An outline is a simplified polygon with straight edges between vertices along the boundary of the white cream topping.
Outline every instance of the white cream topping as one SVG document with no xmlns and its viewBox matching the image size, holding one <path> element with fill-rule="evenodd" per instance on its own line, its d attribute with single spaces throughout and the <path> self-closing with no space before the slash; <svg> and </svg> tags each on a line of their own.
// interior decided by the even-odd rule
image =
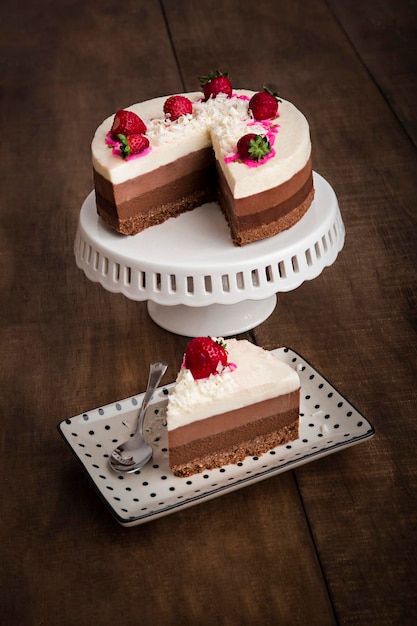
<svg viewBox="0 0 417 626">
<path fill-rule="evenodd" d="M 297 372 L 292 368 L 267 351 L 244 340 L 226 339 L 228 363 L 234 363 L 237 367 L 232 371 L 210 376 L 205 379 L 195 380 L 188 369 L 182 368 L 179 373 L 173 390 L 169 397 L 167 411 L 167 426 L 170 430 L 229 411 L 241 408 L 248 405 L 292 392 L 300 388 L 300 381 Z"/>
<path fill-rule="evenodd" d="M 147 173 L 189 154 L 212 145 L 217 159 L 235 198 L 247 197 L 283 183 L 304 167 L 311 153 L 311 146 L 308 123 L 305 117 L 296 107 L 286 100 L 280 101 L 278 117 L 267 122 L 279 125 L 273 147 L 275 155 L 259 167 L 249 167 L 240 161 L 230 162 L 224 161 L 235 154 L 238 139 L 248 133 L 266 134 L 265 123 L 253 121 L 248 111 L 248 100 L 255 92 L 247 90 L 235 90 L 236 97 L 228 98 L 222 94 L 206 102 L 202 101 L 203 94 L 199 92 L 183 94 L 193 102 L 193 114 L 184 116 L 173 122 L 165 118 L 163 107 L 168 95 L 126 107 L 140 116 L 147 126 L 147 135 L 152 149 L 145 155 L 126 161 L 115 155 L 105 142 L 115 115 L 110 116 L 98 127 L 92 142 L 92 159 L 95 170 L 113 184 L 118 184 Z"/>
</svg>

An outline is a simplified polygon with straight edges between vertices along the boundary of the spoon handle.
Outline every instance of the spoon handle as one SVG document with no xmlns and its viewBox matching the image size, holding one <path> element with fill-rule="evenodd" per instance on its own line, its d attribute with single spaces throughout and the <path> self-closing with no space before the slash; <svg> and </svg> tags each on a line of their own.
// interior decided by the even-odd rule
<svg viewBox="0 0 417 626">
<path fill-rule="evenodd" d="M 110 456 L 110 465 L 114 471 L 132 473 L 144 466 L 152 457 L 153 452 L 152 447 L 143 437 L 143 423 L 146 410 L 155 390 L 167 368 L 167 364 L 163 362 L 155 362 L 150 365 L 148 381 L 139 414 L 135 433 L 125 442 L 114 449 Z M 128 455 L 123 455 L 125 451 Z"/>
<path fill-rule="evenodd" d="M 137 445 L 137 444 L 143 440 L 143 424 L 146 411 L 154 393 L 158 385 L 168 366 L 168 364 L 164 362 L 155 362 L 150 365 L 150 368 L 147 386 L 143 399 L 138 418 L 136 430 L 134 436 L 129 439 L 123 446 L 124 450 L 134 449 Z"/>
<path fill-rule="evenodd" d="M 147 386 L 140 411 L 138 419 L 137 431 L 140 429 L 140 434 L 142 434 L 143 422 L 144 416 L 146 412 L 148 405 L 152 398 L 153 394 L 156 389 L 168 366 L 168 364 L 164 362 L 155 362 L 150 365 L 150 368 Z"/>
</svg>

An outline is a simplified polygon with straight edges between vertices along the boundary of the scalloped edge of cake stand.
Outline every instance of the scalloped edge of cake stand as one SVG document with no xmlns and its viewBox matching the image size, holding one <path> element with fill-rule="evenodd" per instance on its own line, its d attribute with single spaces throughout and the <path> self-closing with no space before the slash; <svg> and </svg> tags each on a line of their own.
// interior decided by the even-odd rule
<svg viewBox="0 0 417 626">
<path fill-rule="evenodd" d="M 133 300 L 146 301 L 149 316 L 159 326 L 173 333 L 189 337 L 202 335 L 229 336 L 240 334 L 260 325 L 274 312 L 278 293 L 298 288 L 304 281 L 314 279 L 327 267 L 334 263 L 344 244 L 345 230 L 335 192 L 324 178 L 313 172 L 316 195 L 311 207 L 300 221 L 290 229 L 270 238 L 239 248 L 231 246 L 229 229 L 220 209 L 209 204 L 132 237 L 126 238 L 107 228 L 97 214 L 93 191 L 85 200 L 81 209 L 74 250 L 77 265 L 89 279 L 100 284 L 109 291 L 122 294 Z"/>
</svg>

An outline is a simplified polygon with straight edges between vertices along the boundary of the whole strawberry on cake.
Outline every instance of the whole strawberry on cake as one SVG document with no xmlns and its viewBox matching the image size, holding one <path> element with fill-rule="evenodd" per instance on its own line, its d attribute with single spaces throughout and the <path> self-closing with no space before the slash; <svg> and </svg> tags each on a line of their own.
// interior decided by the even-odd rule
<svg viewBox="0 0 417 626">
<path fill-rule="evenodd" d="M 301 219 L 312 203 L 314 195 L 309 125 L 305 117 L 295 106 L 267 88 L 256 92 L 243 89 L 234 89 L 228 74 L 217 71 L 200 78 L 201 91 L 161 97 L 135 104 L 106 119 L 98 128 L 92 142 L 92 155 L 97 211 L 108 226 L 122 234 L 133 235 L 208 202 L 218 201 L 229 225 L 234 245 L 243 245 L 269 237 L 291 227 Z"/>
<path fill-rule="evenodd" d="M 269 352 L 245 340 L 228 339 L 226 343 L 222 338 L 196 337 L 189 343 L 173 390 L 169 396 L 167 411 L 167 421 L 170 467 L 175 475 L 184 477 L 210 469 L 241 461 L 247 456 L 258 456 L 277 446 L 298 438 L 300 381 L 296 371 Z"/>
</svg>

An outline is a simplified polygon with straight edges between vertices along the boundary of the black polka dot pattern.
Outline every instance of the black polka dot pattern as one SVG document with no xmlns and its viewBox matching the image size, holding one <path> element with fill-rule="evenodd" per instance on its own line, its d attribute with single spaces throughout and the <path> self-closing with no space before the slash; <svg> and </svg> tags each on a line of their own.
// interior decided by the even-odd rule
<svg viewBox="0 0 417 626">
<path fill-rule="evenodd" d="M 297 440 L 276 448 L 259 457 L 247 457 L 244 461 L 184 478 L 174 477 L 170 470 L 165 414 L 167 398 L 172 385 L 165 386 L 157 391 L 147 412 L 144 427 L 145 436 L 153 447 L 153 460 L 143 468 L 132 474 L 116 474 L 109 466 L 109 456 L 114 447 L 126 440 L 135 428 L 142 395 L 126 399 L 65 420 L 58 425 L 64 439 L 79 459 L 100 495 L 120 523 L 127 526 L 140 524 L 210 498 L 288 470 L 369 438 L 375 433 L 372 426 L 338 391 L 298 354 L 287 347 L 272 352 L 297 370 L 301 379 L 300 410 L 300 432 Z"/>
</svg>

